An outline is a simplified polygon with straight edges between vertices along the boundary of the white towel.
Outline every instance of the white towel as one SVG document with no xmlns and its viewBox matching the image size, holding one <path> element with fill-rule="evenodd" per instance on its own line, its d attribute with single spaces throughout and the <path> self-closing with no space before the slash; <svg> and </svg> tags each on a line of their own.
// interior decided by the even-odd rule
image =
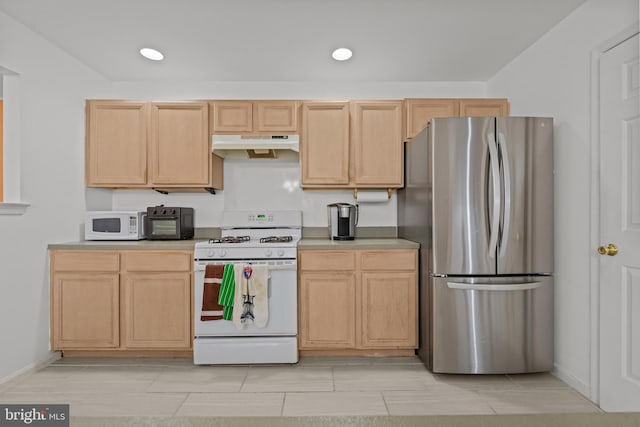
<svg viewBox="0 0 640 427">
<path fill-rule="evenodd" d="M 265 327 L 268 321 L 268 277 L 269 271 L 267 266 L 246 264 L 236 264 L 234 274 L 236 283 L 235 290 L 235 296 L 232 322 L 239 329 L 244 329 L 247 325 L 252 324 L 257 328 L 261 328 Z"/>
</svg>

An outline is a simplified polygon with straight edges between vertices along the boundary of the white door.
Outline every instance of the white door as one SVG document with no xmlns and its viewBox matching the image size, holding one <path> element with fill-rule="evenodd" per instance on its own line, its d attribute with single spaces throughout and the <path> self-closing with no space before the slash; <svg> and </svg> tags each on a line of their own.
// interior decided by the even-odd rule
<svg viewBox="0 0 640 427">
<path fill-rule="evenodd" d="M 640 91 L 639 34 L 602 54 L 600 66 L 600 243 L 600 345 L 600 407 L 606 411 L 640 411 Z M 610 243 L 617 246 L 618 252 L 608 247 Z"/>
</svg>

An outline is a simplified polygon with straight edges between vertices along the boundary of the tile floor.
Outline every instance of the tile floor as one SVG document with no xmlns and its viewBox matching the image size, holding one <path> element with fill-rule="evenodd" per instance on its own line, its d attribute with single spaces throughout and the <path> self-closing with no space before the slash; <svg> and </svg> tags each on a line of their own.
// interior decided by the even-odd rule
<svg viewBox="0 0 640 427">
<path fill-rule="evenodd" d="M 302 358 L 298 365 L 206 366 L 193 366 L 191 360 L 169 359 L 91 359 L 63 358 L 36 372 L 0 385 L 0 403 L 70 403 L 71 416 L 347 416 L 513 414 L 599 412 L 599 408 L 551 374 L 471 376 L 435 375 L 429 372 L 417 358 Z"/>
</svg>

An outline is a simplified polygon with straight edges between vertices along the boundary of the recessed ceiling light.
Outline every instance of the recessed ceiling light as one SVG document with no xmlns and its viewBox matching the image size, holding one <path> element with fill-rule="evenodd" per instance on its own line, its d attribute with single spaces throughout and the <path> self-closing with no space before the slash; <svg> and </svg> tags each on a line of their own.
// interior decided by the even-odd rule
<svg viewBox="0 0 640 427">
<path fill-rule="evenodd" d="M 140 54 L 146 58 L 150 59 L 151 60 L 158 61 L 163 60 L 164 56 L 162 53 L 157 50 L 150 48 L 144 48 L 140 49 Z"/>
<path fill-rule="evenodd" d="M 346 48 L 339 48 L 335 50 L 334 50 L 332 54 L 332 56 L 335 60 L 342 61 L 350 59 L 352 56 L 352 52 L 350 49 Z"/>
</svg>

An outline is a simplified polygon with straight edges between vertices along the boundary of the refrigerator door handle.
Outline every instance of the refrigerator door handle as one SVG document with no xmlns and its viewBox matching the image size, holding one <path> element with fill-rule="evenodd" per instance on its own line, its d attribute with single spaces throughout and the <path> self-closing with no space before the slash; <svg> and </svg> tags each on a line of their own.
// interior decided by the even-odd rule
<svg viewBox="0 0 640 427">
<path fill-rule="evenodd" d="M 467 290 L 474 290 L 497 291 L 519 291 L 535 289 L 540 287 L 544 284 L 540 282 L 533 282 L 518 284 L 475 284 L 465 283 L 451 282 L 447 282 L 447 286 L 452 289 Z"/>
<path fill-rule="evenodd" d="M 488 142 L 490 163 L 493 185 L 493 207 L 490 228 L 490 235 L 488 251 L 491 258 L 495 257 L 497 249 L 500 220 L 500 207 L 501 203 L 500 176 L 498 157 L 498 149 L 494 133 L 488 133 Z"/>
<path fill-rule="evenodd" d="M 510 229 L 511 211 L 511 179 L 509 159 L 505 137 L 503 133 L 498 133 L 498 145 L 502 158 L 503 173 L 504 193 L 504 212 L 502 228 L 502 236 L 500 244 L 500 257 L 504 257 L 506 253 L 507 241 Z"/>
</svg>

